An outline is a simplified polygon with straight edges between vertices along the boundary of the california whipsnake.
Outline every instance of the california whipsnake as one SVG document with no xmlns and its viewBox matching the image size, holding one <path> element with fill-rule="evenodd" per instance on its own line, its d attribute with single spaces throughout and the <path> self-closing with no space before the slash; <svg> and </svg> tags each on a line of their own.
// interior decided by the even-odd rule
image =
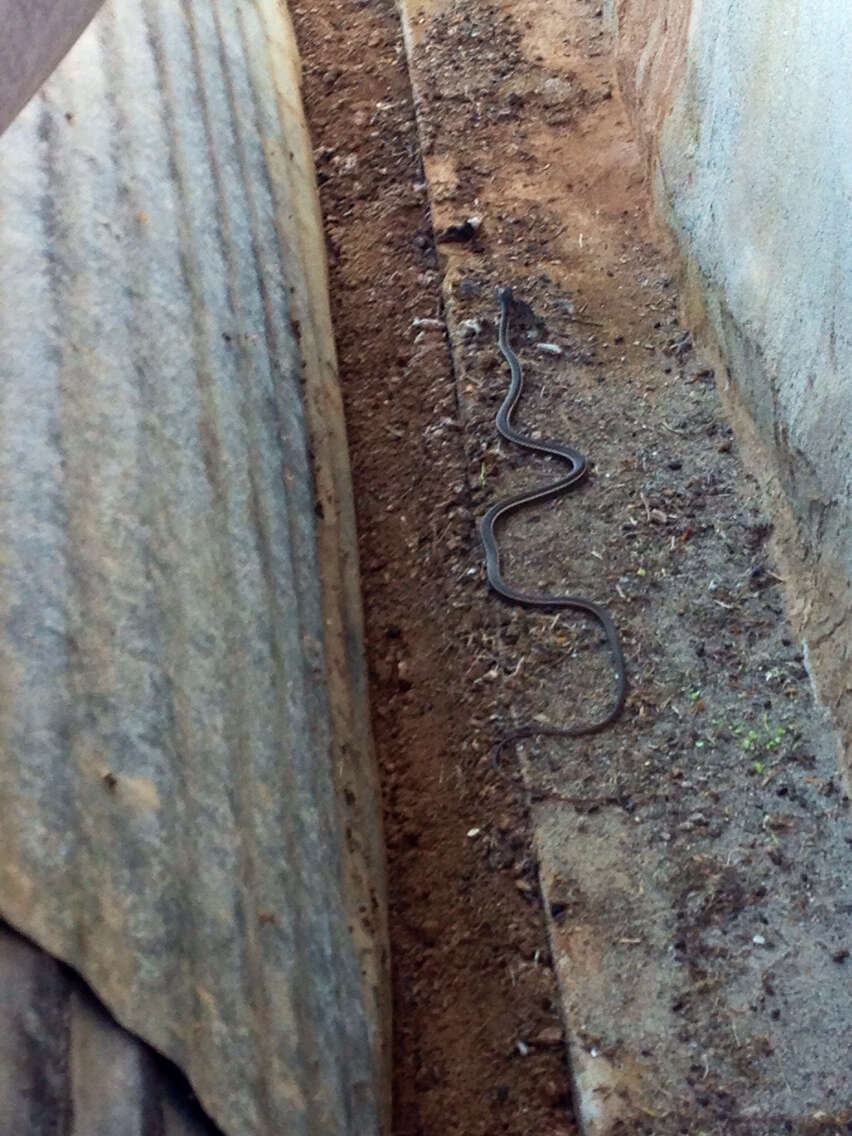
<svg viewBox="0 0 852 1136">
<path fill-rule="evenodd" d="M 487 580 L 491 588 L 507 602 L 530 608 L 551 610 L 568 609 L 578 610 L 592 616 L 603 628 L 615 667 L 616 677 L 615 699 L 609 712 L 596 722 L 560 727 L 531 724 L 521 726 L 503 735 L 498 741 L 495 763 L 503 747 L 520 740 L 539 736 L 573 738 L 599 733 L 615 721 L 624 707 L 627 690 L 625 662 L 618 632 L 607 609 L 583 597 L 523 592 L 506 583 L 501 573 L 499 550 L 494 531 L 496 523 L 524 506 L 549 500 L 576 487 L 588 474 L 587 458 L 572 447 L 556 441 L 539 441 L 517 431 L 512 425 L 511 415 L 520 397 L 523 385 L 521 364 L 510 343 L 509 329 L 513 295 L 510 288 L 500 288 L 497 293 L 500 302 L 499 349 L 510 367 L 511 379 L 509 389 L 496 417 L 497 430 L 504 439 L 526 449 L 554 457 L 567 463 L 568 469 L 564 476 L 556 481 L 516 494 L 491 506 L 483 517 L 480 533 L 486 559 Z"/>
</svg>

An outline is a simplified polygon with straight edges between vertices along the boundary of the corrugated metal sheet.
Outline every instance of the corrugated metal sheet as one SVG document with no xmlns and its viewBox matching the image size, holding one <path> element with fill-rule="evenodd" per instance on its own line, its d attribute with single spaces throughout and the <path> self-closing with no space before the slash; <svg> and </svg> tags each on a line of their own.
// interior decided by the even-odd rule
<svg viewBox="0 0 852 1136">
<path fill-rule="evenodd" d="M 291 28 L 277 0 L 123 0 L 105 7 L 43 90 L 0 140 L 0 905 L 0 916 L 80 973 L 119 1021 L 185 1072 L 208 1114 L 228 1135 L 374 1133 L 383 1107 L 385 972 L 380 840 L 367 724 L 353 523 L 310 152 L 301 113 Z"/>
<path fill-rule="evenodd" d="M 0 1132 L 14 1136 L 215 1136 L 219 1131 L 200 1107 L 186 1081 L 172 1064 L 118 1026 L 75 973 L 10 929 L 0 925 Z"/>
</svg>

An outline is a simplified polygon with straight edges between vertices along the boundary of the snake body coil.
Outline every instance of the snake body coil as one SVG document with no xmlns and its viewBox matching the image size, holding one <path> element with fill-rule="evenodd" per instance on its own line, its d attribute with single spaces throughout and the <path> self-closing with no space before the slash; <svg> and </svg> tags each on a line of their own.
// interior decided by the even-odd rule
<svg viewBox="0 0 852 1136">
<path fill-rule="evenodd" d="M 520 493 L 495 504 L 486 513 L 481 523 L 480 534 L 485 553 L 488 584 L 499 596 L 508 602 L 535 609 L 575 609 L 591 615 L 603 627 L 615 667 L 616 687 L 614 703 L 607 715 L 594 723 L 563 727 L 523 726 L 503 736 L 498 743 L 498 751 L 511 742 L 534 736 L 577 737 L 598 733 L 615 721 L 624 707 L 626 696 L 626 671 L 622 647 L 616 627 L 607 609 L 583 597 L 525 593 L 513 588 L 504 581 L 501 573 L 499 551 L 494 532 L 496 522 L 528 504 L 549 500 L 575 487 L 588 473 L 586 458 L 570 446 L 553 441 L 538 441 L 520 433 L 512 426 L 511 416 L 521 394 L 523 383 L 520 361 L 511 346 L 509 338 L 510 311 L 513 298 L 511 288 L 501 288 L 498 292 L 500 303 L 499 348 L 509 366 L 511 374 L 510 387 L 496 418 L 497 429 L 503 438 L 524 448 L 558 458 L 567 463 L 569 471 L 557 481 Z"/>
</svg>

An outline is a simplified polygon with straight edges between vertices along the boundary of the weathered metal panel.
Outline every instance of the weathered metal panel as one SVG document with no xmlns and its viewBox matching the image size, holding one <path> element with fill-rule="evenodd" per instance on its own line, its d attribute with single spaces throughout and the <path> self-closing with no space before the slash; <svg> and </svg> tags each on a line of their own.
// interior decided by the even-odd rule
<svg viewBox="0 0 852 1136">
<path fill-rule="evenodd" d="M 184 1079 L 169 1062 L 117 1025 L 73 971 L 9 928 L 0 925 L 0 1132 L 25 1136 L 216 1136 L 218 1130 L 203 1112 Z"/>
<path fill-rule="evenodd" d="M 183 1069 L 209 1115 L 228 1133 L 372 1133 L 383 1105 L 384 948 L 380 841 L 366 716 L 354 535 L 310 151 L 302 118 L 291 28 L 277 0 L 125 0 L 105 7 L 48 83 L 0 140 L 0 853 L 0 915 L 82 975 L 121 1023 Z"/>
</svg>

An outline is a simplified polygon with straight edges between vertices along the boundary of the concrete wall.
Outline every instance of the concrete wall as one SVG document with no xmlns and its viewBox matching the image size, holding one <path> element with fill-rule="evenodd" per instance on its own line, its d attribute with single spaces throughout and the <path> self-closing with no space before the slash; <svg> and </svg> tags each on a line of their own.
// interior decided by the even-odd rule
<svg viewBox="0 0 852 1136">
<path fill-rule="evenodd" d="M 832 0 L 748 0 L 611 0 L 608 13 L 617 38 L 619 79 L 646 146 L 660 212 L 677 239 L 683 258 L 690 319 L 719 347 L 723 363 L 720 378 L 747 460 L 771 498 L 779 546 L 792 587 L 793 614 L 806 641 L 821 695 L 849 736 L 852 546 L 852 44 L 852 6 Z"/>
</svg>

